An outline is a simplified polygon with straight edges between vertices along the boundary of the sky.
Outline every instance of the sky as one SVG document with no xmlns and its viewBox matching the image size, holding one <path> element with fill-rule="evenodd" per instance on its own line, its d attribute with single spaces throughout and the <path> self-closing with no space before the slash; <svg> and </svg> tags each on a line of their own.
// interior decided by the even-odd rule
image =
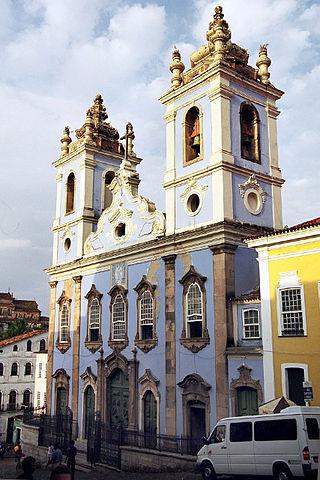
<svg viewBox="0 0 320 480">
<path fill-rule="evenodd" d="M 169 67 L 173 45 L 180 49 L 185 65 L 189 67 L 189 55 L 206 41 L 205 36 L 216 3 L 208 0 L 124 1 L 114 0 L 0 0 L 0 166 L 0 291 L 12 291 L 16 298 L 36 299 L 43 314 L 48 315 L 49 299 L 48 279 L 43 269 L 51 265 L 52 241 L 51 229 L 55 208 L 55 170 L 51 163 L 59 157 L 61 132 L 66 124 L 73 131 L 84 123 L 86 111 L 98 92 L 103 96 L 111 124 L 123 135 L 127 121 L 133 122 L 136 137 L 135 152 L 144 159 L 139 168 L 141 181 L 140 192 L 155 201 L 159 209 L 164 209 L 164 198 L 161 183 L 165 165 L 165 127 L 163 119 L 164 108 L 157 99 L 171 86 Z M 320 215 L 319 210 L 320 86 L 320 2 L 308 0 L 220 0 L 232 33 L 232 41 L 249 50 L 249 64 L 255 65 L 260 44 L 269 43 L 271 82 L 286 93 L 278 104 L 281 114 L 278 120 L 280 165 L 286 182 L 283 188 L 283 204 L 284 224 L 291 225 Z"/>
</svg>

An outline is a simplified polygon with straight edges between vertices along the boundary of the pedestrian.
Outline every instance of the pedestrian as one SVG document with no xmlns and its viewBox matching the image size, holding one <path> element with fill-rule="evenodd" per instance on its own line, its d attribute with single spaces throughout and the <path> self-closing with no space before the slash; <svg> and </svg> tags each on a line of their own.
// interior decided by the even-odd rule
<svg viewBox="0 0 320 480">
<path fill-rule="evenodd" d="M 48 448 L 47 459 L 47 463 L 45 468 L 46 468 L 51 464 L 52 464 L 53 455 L 54 451 L 54 447 L 53 444 L 50 444 Z"/>
<path fill-rule="evenodd" d="M 65 465 L 60 465 L 58 466 L 52 470 L 50 477 L 50 480 L 71 480 L 71 474 L 69 468 Z"/>
<path fill-rule="evenodd" d="M 70 469 L 71 473 L 71 479 L 74 480 L 75 466 L 76 462 L 77 448 L 76 449 L 74 440 L 71 440 L 67 451 L 66 459 L 67 467 Z"/>
<path fill-rule="evenodd" d="M 59 465 L 61 465 L 63 456 L 60 448 L 56 443 L 54 446 L 54 450 L 52 456 L 52 468 L 56 467 Z"/>
<path fill-rule="evenodd" d="M 14 446 L 15 461 L 17 465 L 16 466 L 16 470 L 20 469 L 21 467 L 21 460 L 24 455 L 22 451 L 22 448 L 20 443 L 17 443 L 15 447 Z"/>
<path fill-rule="evenodd" d="M 36 462 L 35 458 L 31 456 L 27 456 L 22 460 L 21 465 L 23 473 L 22 473 L 17 477 L 18 479 L 33 480 L 33 474 L 35 470 L 35 466 Z"/>
</svg>

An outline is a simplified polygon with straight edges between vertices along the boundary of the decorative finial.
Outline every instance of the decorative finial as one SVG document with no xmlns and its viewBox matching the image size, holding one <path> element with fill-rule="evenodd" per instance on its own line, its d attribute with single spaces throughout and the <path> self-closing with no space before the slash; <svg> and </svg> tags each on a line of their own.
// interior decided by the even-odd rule
<svg viewBox="0 0 320 480">
<path fill-rule="evenodd" d="M 61 137 L 60 141 L 62 145 L 61 146 L 61 155 L 63 156 L 69 153 L 69 145 L 72 141 L 71 137 L 70 136 L 70 130 L 68 126 L 65 126 L 62 137 Z"/>
<path fill-rule="evenodd" d="M 87 109 L 86 120 L 84 125 L 85 127 L 85 131 L 84 135 L 85 143 L 89 144 L 93 144 L 93 132 L 94 126 L 93 115 L 90 109 L 88 111 Z"/>
<path fill-rule="evenodd" d="M 126 130 L 126 134 L 128 138 L 128 156 L 136 156 L 135 152 L 133 150 L 133 141 L 135 138 L 135 136 L 132 124 L 129 122 L 128 122 Z"/>
<path fill-rule="evenodd" d="M 261 44 L 259 51 L 259 56 L 256 65 L 258 67 L 258 71 L 257 73 L 258 77 L 262 83 L 267 85 L 270 84 L 270 73 L 268 70 L 269 66 L 271 65 L 271 61 L 267 54 L 267 50 L 268 44 L 263 44 L 262 46 Z"/>
<path fill-rule="evenodd" d="M 126 126 L 126 133 L 119 139 L 121 140 L 125 140 L 125 144 L 124 157 L 121 164 L 120 168 L 123 170 L 132 170 L 132 165 L 128 157 L 131 156 L 136 156 L 134 152 L 133 151 L 133 141 L 135 137 L 132 124 L 129 121 Z"/>
<path fill-rule="evenodd" d="M 181 60 L 181 55 L 179 51 L 175 45 L 174 48 L 172 56 L 172 62 L 169 67 L 171 72 L 172 72 L 172 76 L 171 81 L 173 88 L 177 88 L 178 87 L 183 83 L 183 79 L 182 72 L 184 71 L 185 67 L 185 66 Z"/>
<path fill-rule="evenodd" d="M 231 37 L 231 33 L 229 29 L 228 23 L 224 19 L 223 10 L 221 6 L 215 6 L 215 13 L 212 20 L 209 25 L 209 29 L 207 33 L 207 39 L 209 43 L 213 46 L 214 54 L 214 60 L 219 61 L 223 59 L 225 55 L 226 51 L 226 45 Z"/>
</svg>

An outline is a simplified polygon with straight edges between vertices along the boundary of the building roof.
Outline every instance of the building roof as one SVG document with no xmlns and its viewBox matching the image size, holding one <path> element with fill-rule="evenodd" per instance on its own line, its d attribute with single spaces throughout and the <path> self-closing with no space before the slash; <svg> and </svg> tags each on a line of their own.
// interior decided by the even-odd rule
<svg viewBox="0 0 320 480">
<path fill-rule="evenodd" d="M 252 301 L 260 301 L 260 287 L 258 286 L 253 289 L 240 295 L 240 296 L 232 298 L 232 300 L 241 303 L 241 302 Z"/>
<path fill-rule="evenodd" d="M 248 240 L 253 240 L 257 239 L 277 236 L 282 234 L 287 233 L 298 231 L 307 230 L 311 229 L 315 227 L 320 227 L 320 217 L 316 217 L 316 218 L 311 219 L 301 223 L 294 225 L 290 227 L 287 226 L 281 229 L 277 230 L 272 230 L 269 232 L 264 233 L 266 234 L 261 234 L 245 239 Z"/>
<path fill-rule="evenodd" d="M 14 303 L 16 308 L 16 310 L 20 310 L 27 311 L 25 310 L 34 311 L 34 310 L 38 311 L 38 305 L 36 301 L 32 300 L 18 300 L 14 299 Z"/>
<path fill-rule="evenodd" d="M 13 337 L 0 341 L 0 347 L 4 347 L 11 344 L 19 342 L 23 340 L 28 339 L 35 336 L 45 333 L 48 333 L 44 330 L 34 330 L 32 331 L 23 333 L 23 334 Z"/>
</svg>

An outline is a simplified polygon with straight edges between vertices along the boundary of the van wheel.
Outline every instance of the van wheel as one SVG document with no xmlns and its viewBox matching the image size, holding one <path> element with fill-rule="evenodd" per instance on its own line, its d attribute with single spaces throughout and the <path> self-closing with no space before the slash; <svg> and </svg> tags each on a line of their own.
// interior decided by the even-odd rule
<svg viewBox="0 0 320 480">
<path fill-rule="evenodd" d="M 212 465 L 208 462 L 205 463 L 201 465 L 201 470 L 202 476 L 204 480 L 214 480 L 216 479 L 216 475 Z"/>
<path fill-rule="evenodd" d="M 292 478 L 291 472 L 290 472 L 289 468 L 285 465 L 279 465 L 281 466 L 276 467 L 273 477 L 274 477 L 274 480 L 291 480 Z"/>
</svg>

